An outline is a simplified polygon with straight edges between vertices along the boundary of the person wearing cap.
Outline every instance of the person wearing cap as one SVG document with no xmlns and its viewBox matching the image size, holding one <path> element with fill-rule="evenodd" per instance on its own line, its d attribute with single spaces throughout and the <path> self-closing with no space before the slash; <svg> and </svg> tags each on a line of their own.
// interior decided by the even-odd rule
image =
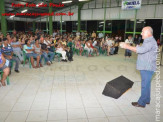
<svg viewBox="0 0 163 122">
<path fill-rule="evenodd" d="M 11 74 L 11 63 L 12 61 L 16 62 L 15 68 L 15 72 L 19 73 L 19 69 L 18 71 L 19 65 L 19 59 L 17 57 L 13 56 L 14 52 L 13 54 L 13 49 L 11 45 L 7 43 L 9 42 L 8 41 L 7 38 L 4 38 L 3 41 L 3 43 L 1 51 L 4 57 L 8 60 L 9 60 L 10 64 L 9 62 L 10 72 Z"/>
<path fill-rule="evenodd" d="M 141 76 L 141 95 L 138 101 L 136 102 L 132 102 L 132 105 L 136 107 L 143 107 L 143 108 L 147 105 L 145 104 L 150 104 L 150 99 L 151 83 L 152 77 L 154 73 L 155 70 L 156 72 L 156 64 L 157 50 L 158 48 L 157 43 L 153 36 L 153 29 L 149 26 L 142 28 L 142 32 L 141 34 L 144 41 L 142 45 L 142 46 L 137 45 L 136 47 L 130 46 L 129 44 L 122 42 L 120 43 L 120 47 L 126 49 L 128 49 L 137 53 L 138 55 L 137 61 L 137 65 L 136 67 L 138 71 L 139 69 Z"/>
</svg>

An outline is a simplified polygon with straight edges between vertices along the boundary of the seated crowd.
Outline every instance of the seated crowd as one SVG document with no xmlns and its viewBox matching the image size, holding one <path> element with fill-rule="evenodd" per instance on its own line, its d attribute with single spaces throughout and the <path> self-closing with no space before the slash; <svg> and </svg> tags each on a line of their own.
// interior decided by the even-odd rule
<svg viewBox="0 0 163 122">
<path fill-rule="evenodd" d="M 59 57 L 58 58 L 62 57 L 61 61 L 65 62 L 69 61 L 73 61 L 73 54 L 76 53 L 81 56 L 85 55 L 89 57 L 96 55 L 97 56 L 101 54 L 109 55 L 118 54 L 119 44 L 122 38 L 117 36 L 114 38 L 107 35 L 104 38 L 102 33 L 99 33 L 98 37 L 94 31 L 91 36 L 86 33 L 82 32 L 83 33 L 77 32 L 75 36 L 71 33 L 60 34 L 59 31 L 54 31 L 53 35 L 51 36 L 45 33 L 45 34 L 40 30 L 36 30 L 35 34 L 29 33 L 19 32 L 13 31 L 12 35 L 8 33 L 5 38 L 2 33 L 1 35 L 0 33 L 0 70 L 3 75 L 1 79 L 0 85 L 6 86 L 5 81 L 5 80 L 8 75 L 11 74 L 11 70 L 13 66 L 14 62 L 15 64 L 15 72 L 19 74 L 19 63 L 23 64 L 27 63 L 26 59 L 28 59 L 28 63 L 34 68 L 38 68 L 43 67 L 43 62 L 49 66 L 53 63 L 55 56 Z M 36 59 L 36 64 L 35 62 Z"/>
</svg>

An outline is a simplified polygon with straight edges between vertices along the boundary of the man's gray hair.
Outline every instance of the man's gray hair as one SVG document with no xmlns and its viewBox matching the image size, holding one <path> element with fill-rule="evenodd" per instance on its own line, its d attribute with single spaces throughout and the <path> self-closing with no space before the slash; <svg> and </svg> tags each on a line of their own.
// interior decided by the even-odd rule
<svg viewBox="0 0 163 122">
<path fill-rule="evenodd" d="M 145 26 L 149 29 L 148 30 L 151 34 L 152 35 L 153 35 L 153 31 L 152 27 L 148 26 Z"/>
</svg>

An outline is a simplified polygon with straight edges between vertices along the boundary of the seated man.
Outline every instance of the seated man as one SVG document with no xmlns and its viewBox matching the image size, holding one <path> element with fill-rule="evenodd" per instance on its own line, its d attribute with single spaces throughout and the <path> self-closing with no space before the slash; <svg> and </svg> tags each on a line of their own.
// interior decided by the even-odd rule
<svg viewBox="0 0 163 122">
<path fill-rule="evenodd" d="M 19 59 L 18 58 L 13 56 L 13 47 L 12 49 L 11 45 L 8 44 L 8 42 L 7 38 L 4 38 L 3 41 L 3 45 L 1 51 L 4 57 L 9 60 L 10 64 L 9 62 L 10 72 L 11 74 L 11 67 L 12 61 L 15 61 L 16 63 L 15 68 L 15 72 L 19 73 L 19 69 L 18 71 L 19 65 Z"/>
<path fill-rule="evenodd" d="M 41 46 L 42 54 L 45 59 L 45 60 L 47 64 L 48 65 L 52 64 L 52 62 L 54 58 L 55 55 L 54 52 L 49 51 L 46 44 L 45 44 L 43 39 L 40 39 L 41 43 L 40 41 Z M 48 57 L 49 55 L 50 57 L 51 58 Z"/>
<path fill-rule="evenodd" d="M 21 49 L 22 45 L 21 44 L 16 37 L 13 37 L 13 42 L 11 42 L 12 48 L 13 46 L 13 51 L 16 56 L 18 56 L 18 57 L 22 64 L 23 64 L 23 59 L 24 61 L 23 57 L 23 53 Z"/>
<path fill-rule="evenodd" d="M 110 56 L 108 55 L 113 55 L 114 53 L 115 48 L 114 47 L 114 43 L 113 38 L 111 39 L 112 38 L 108 38 L 106 41 L 106 43 L 108 47 L 108 52 L 107 50 L 108 54 L 106 55 Z"/>
<path fill-rule="evenodd" d="M 4 86 L 6 85 L 5 82 L 6 79 L 9 74 L 10 71 L 8 65 L 9 67 L 9 61 L 4 58 L 5 57 L 1 54 L 1 50 L 0 53 L 0 71 L 3 71 L 3 75 L 1 81 L 0 81 L 3 87 Z M 0 86 L 1 86 L 1 85 L 0 84 Z"/>
</svg>

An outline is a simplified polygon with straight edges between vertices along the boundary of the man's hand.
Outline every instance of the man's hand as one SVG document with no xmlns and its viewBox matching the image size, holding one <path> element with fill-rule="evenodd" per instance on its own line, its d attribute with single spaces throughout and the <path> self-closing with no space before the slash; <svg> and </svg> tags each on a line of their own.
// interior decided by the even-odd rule
<svg viewBox="0 0 163 122">
<path fill-rule="evenodd" d="M 127 49 L 128 45 L 124 42 L 120 42 L 120 47 L 126 49 Z"/>
</svg>

